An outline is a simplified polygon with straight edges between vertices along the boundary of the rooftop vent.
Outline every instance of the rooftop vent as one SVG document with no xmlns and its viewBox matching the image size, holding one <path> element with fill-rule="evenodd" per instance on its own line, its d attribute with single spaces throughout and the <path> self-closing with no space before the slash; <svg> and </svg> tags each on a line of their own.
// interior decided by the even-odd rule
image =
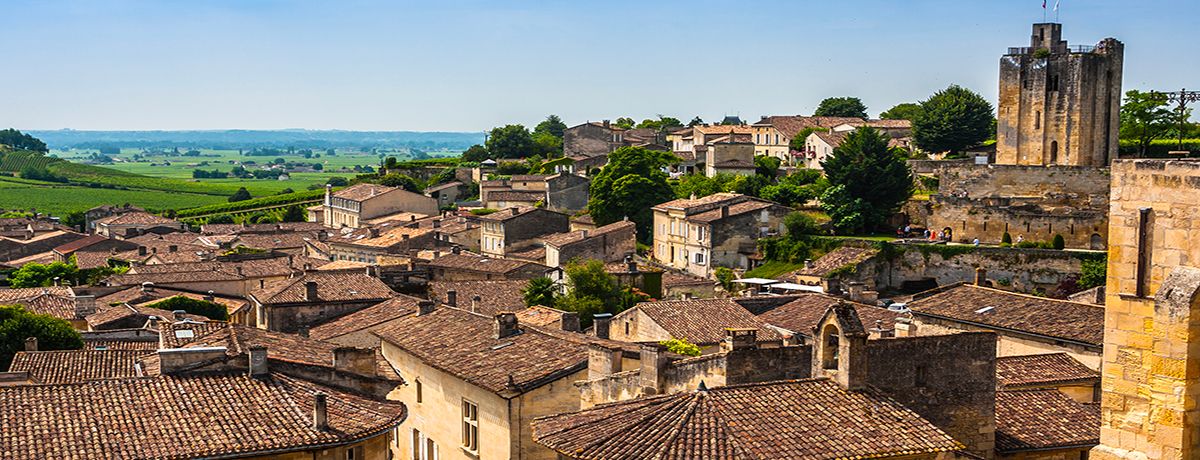
<svg viewBox="0 0 1200 460">
<path fill-rule="evenodd" d="M 995 310 L 996 307 L 992 306 L 988 306 L 975 310 L 976 315 L 977 314 L 986 314 L 991 312 Z"/>
</svg>

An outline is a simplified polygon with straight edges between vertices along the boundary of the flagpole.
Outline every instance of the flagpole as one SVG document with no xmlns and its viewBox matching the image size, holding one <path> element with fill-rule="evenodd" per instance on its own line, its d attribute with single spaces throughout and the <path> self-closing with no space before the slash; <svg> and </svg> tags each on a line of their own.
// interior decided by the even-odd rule
<svg viewBox="0 0 1200 460">
<path fill-rule="evenodd" d="M 1060 0 L 1056 0 L 1055 7 L 1054 6 L 1055 16 L 1055 22 L 1058 23 L 1059 21 L 1059 8 Z"/>
</svg>

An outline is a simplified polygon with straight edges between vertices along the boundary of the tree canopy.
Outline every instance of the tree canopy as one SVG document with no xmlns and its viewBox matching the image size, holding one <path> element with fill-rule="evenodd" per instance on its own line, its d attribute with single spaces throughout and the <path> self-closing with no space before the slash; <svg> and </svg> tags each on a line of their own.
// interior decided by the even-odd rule
<svg viewBox="0 0 1200 460">
<path fill-rule="evenodd" d="M 78 278 L 79 271 L 74 264 L 57 261 L 46 264 L 33 262 L 25 264 L 10 275 L 8 280 L 11 286 L 15 288 L 44 287 L 51 286 L 57 281 L 64 284 L 71 283 Z"/>
<path fill-rule="evenodd" d="M 633 289 L 621 286 L 616 278 L 605 270 L 604 263 L 594 258 L 583 261 L 575 260 L 568 263 L 564 270 L 567 281 L 567 294 L 555 298 L 555 308 L 578 313 L 583 327 L 590 325 L 593 315 L 600 313 L 618 313 L 633 306 L 638 302 L 649 300 L 649 297 Z"/>
<path fill-rule="evenodd" d="M 859 98 L 855 97 L 832 97 L 823 99 L 815 111 L 813 116 L 850 117 L 867 118 L 867 108 Z"/>
<path fill-rule="evenodd" d="M 651 206 L 671 200 L 674 196 L 672 189 L 668 183 L 668 176 L 662 169 L 675 159 L 670 153 L 646 149 L 641 147 L 622 147 L 609 155 L 609 161 L 594 178 L 590 186 L 590 196 L 588 210 L 598 226 L 607 225 L 627 217 L 636 223 L 639 239 L 649 241 L 652 222 Z"/>
<path fill-rule="evenodd" d="M 547 306 L 552 307 L 556 304 L 554 297 L 555 293 L 553 280 L 546 277 L 540 277 L 530 280 L 526 287 L 522 290 L 523 300 L 527 306 Z"/>
<path fill-rule="evenodd" d="M 8 369 L 16 352 L 24 350 L 25 340 L 30 337 L 37 337 L 39 350 L 57 350 L 80 349 L 83 345 L 80 335 L 67 321 L 50 316 L 32 313 L 18 306 L 0 306 L 0 368 Z"/>
<path fill-rule="evenodd" d="M 804 151 L 806 146 L 806 140 L 813 132 L 827 132 L 828 128 L 816 126 L 807 126 L 800 131 L 789 141 L 789 149 L 795 151 Z"/>
<path fill-rule="evenodd" d="M 636 125 L 636 128 L 646 128 L 661 131 L 684 127 L 683 123 L 679 120 L 673 117 L 667 117 L 659 114 L 657 119 L 646 119 Z"/>
<path fill-rule="evenodd" d="M 380 178 L 379 183 L 386 186 L 393 187 L 398 187 L 411 192 L 421 193 L 423 189 L 416 179 L 404 174 L 395 173 L 391 173 Z"/>
<path fill-rule="evenodd" d="M 914 120 L 920 116 L 924 111 L 919 103 L 900 103 L 885 111 L 880 114 L 880 119 L 899 120 Z"/>
<path fill-rule="evenodd" d="M 861 127 L 849 133 L 845 139 L 821 165 L 830 185 L 821 198 L 823 209 L 830 215 L 835 229 L 840 233 L 858 233 L 877 229 L 911 197 L 914 187 L 910 169 L 903 155 L 888 148 L 889 137 L 870 127 Z"/>
<path fill-rule="evenodd" d="M 934 94 L 927 100 L 921 102 L 922 114 L 912 121 L 914 142 L 922 149 L 931 152 L 958 151 L 980 144 L 993 135 L 995 127 L 995 119 L 992 105 L 980 95 L 968 89 L 955 85 L 951 86 Z"/>
<path fill-rule="evenodd" d="M 1130 90 L 1125 93 L 1125 101 L 1120 109 L 1120 123 L 1119 134 L 1122 139 L 1131 139 L 1137 142 L 1139 157 L 1144 156 L 1152 140 L 1165 137 L 1172 128 L 1175 115 L 1167 107 L 1167 97 L 1164 93 Z"/>
<path fill-rule="evenodd" d="M 182 310 L 190 314 L 204 316 L 210 319 L 224 321 L 228 319 L 228 311 L 227 307 L 210 301 L 194 299 L 180 295 L 171 297 L 149 305 L 150 307 L 168 311 L 173 311 Z"/>
<path fill-rule="evenodd" d="M 625 129 L 629 129 L 633 128 L 636 122 L 632 118 L 626 117 L 619 117 L 614 121 L 613 125 L 617 127 Z"/>
<path fill-rule="evenodd" d="M 49 152 L 47 145 L 39 139 L 28 134 L 23 133 L 15 129 L 9 128 L 10 129 L 0 130 L 0 144 L 6 145 L 17 150 L 28 150 L 42 152 Z"/>
<path fill-rule="evenodd" d="M 523 125 L 514 124 L 492 129 L 486 142 L 487 151 L 491 153 L 494 159 L 509 158 L 522 158 L 537 153 L 538 149 L 531 134 Z"/>
<path fill-rule="evenodd" d="M 533 134 L 535 135 L 545 133 L 553 136 L 561 140 L 567 127 L 567 125 L 556 115 L 551 114 L 543 121 L 536 125 Z"/>
<path fill-rule="evenodd" d="M 489 154 L 487 150 L 483 145 L 475 144 L 462 153 L 462 160 L 468 162 L 481 162 L 486 160 L 489 158 Z"/>
<path fill-rule="evenodd" d="M 299 205 L 293 205 L 286 208 L 281 218 L 281 222 L 303 222 L 307 221 L 307 214 L 304 209 Z"/>
</svg>

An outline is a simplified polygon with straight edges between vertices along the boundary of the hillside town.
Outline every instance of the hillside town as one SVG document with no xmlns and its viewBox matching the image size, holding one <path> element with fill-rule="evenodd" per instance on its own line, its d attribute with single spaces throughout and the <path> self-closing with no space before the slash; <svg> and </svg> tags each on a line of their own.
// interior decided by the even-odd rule
<svg viewBox="0 0 1200 460">
<path fill-rule="evenodd" d="M 1130 158 L 1120 154 L 1124 42 L 1106 37 L 1092 46 L 1068 45 L 1060 22 L 1033 23 L 1030 42 L 999 55 L 999 99 L 994 104 L 954 85 L 935 96 L 984 107 L 995 138 L 935 150 L 929 113 L 914 118 L 784 114 L 642 128 L 604 118 L 561 127 L 561 154 L 526 161 L 534 166 L 514 173 L 494 150 L 464 163 L 405 170 L 393 161 L 346 183 L 324 183 L 302 201 L 275 206 L 295 218 L 255 221 L 266 206 L 230 210 L 229 215 L 166 213 L 120 202 L 92 208 L 77 223 L 40 213 L 0 219 L 0 306 L 0 384 L 0 458 L 11 459 L 581 459 L 1195 459 L 1200 449 L 1200 160 L 1180 157 Z M 444 177 L 413 187 L 411 177 Z"/>
</svg>

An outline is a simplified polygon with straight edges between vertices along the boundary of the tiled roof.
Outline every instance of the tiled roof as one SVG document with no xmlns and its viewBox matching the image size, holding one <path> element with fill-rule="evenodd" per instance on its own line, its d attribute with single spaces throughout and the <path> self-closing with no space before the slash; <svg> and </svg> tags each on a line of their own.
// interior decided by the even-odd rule
<svg viewBox="0 0 1200 460">
<path fill-rule="evenodd" d="M 823 317 L 828 307 L 844 300 L 838 298 L 816 293 L 803 293 L 796 296 L 795 300 L 780 306 L 772 308 L 758 315 L 760 319 L 771 325 L 807 336 L 812 336 L 812 330 Z M 883 308 L 858 303 L 848 302 L 855 307 L 864 327 L 868 329 L 874 328 L 878 321 L 882 321 L 883 328 L 890 329 L 894 327 L 895 319 L 902 315 Z"/>
<path fill-rule="evenodd" d="M 744 195 L 733 193 L 717 193 L 706 196 L 697 198 L 682 198 L 655 205 L 654 209 L 680 209 L 686 212 L 699 207 L 705 207 L 709 205 L 715 205 L 727 201 L 742 201 L 748 198 Z"/>
<path fill-rule="evenodd" d="M 847 132 L 836 132 L 838 133 L 831 132 L 820 131 L 812 133 L 831 147 L 835 148 L 841 145 L 847 136 Z"/>
<path fill-rule="evenodd" d="M 0 289 L 0 304 L 9 304 L 33 298 L 45 294 L 50 294 L 58 296 L 74 296 L 72 289 L 67 286 L 51 286 L 49 287 L 19 288 L 6 288 Z"/>
<path fill-rule="evenodd" d="M 1063 352 L 1046 354 L 998 357 L 996 361 L 997 385 L 1001 388 L 1018 388 L 1023 386 L 1048 385 L 1075 383 L 1099 382 L 1100 374 Z"/>
<path fill-rule="evenodd" d="M 305 241 L 309 239 L 316 239 L 315 234 L 300 232 L 285 232 L 283 233 L 247 233 L 239 234 L 235 240 L 235 245 L 243 245 L 251 248 L 264 249 L 300 248 L 304 246 Z"/>
<path fill-rule="evenodd" d="M 250 224 L 205 224 L 201 226 L 201 234 L 208 235 L 242 234 L 249 233 L 303 232 L 316 232 L 325 228 L 322 222 L 280 222 L 278 223 Z"/>
<path fill-rule="evenodd" d="M 84 336 L 83 343 L 85 350 L 120 350 L 143 351 L 153 352 L 157 350 L 159 342 L 156 340 L 128 340 L 108 338 L 98 339 L 91 339 Z"/>
<path fill-rule="evenodd" d="M 1049 337 L 1074 341 L 1096 346 L 1103 345 L 1104 323 L 1104 308 L 1095 306 L 1016 293 L 966 284 L 945 288 L 940 288 L 927 295 L 918 294 L 908 305 L 916 315 L 926 315 Z"/>
<path fill-rule="evenodd" d="M 666 271 L 663 273 L 662 284 L 663 288 L 679 286 L 706 285 L 713 286 L 715 282 L 711 280 L 686 273 L 671 271 Z"/>
<path fill-rule="evenodd" d="M 806 267 L 795 271 L 793 274 L 800 275 L 826 277 L 832 272 L 848 265 L 856 265 L 869 259 L 879 253 L 879 250 L 875 248 L 864 248 L 852 246 L 843 246 L 827 253 L 814 261 L 811 268 Z"/>
<path fill-rule="evenodd" d="M 752 134 L 752 130 L 751 126 L 745 125 L 698 125 L 693 127 L 694 131 L 707 135 L 730 134 Z"/>
<path fill-rule="evenodd" d="M 238 261 L 210 261 L 134 266 L 128 274 L 111 276 L 105 280 L 110 285 L 136 285 L 147 281 L 157 283 L 188 282 L 228 280 L 237 280 L 290 275 L 296 271 L 291 264 L 300 262 L 294 259 L 291 263 L 286 256 Z"/>
<path fill-rule="evenodd" d="M 1005 453 L 1054 448 L 1079 447 L 1084 448 L 1097 445 L 1099 441 L 1100 414 L 1055 389 L 1032 390 L 996 391 L 996 449 L 998 453 Z"/>
<path fill-rule="evenodd" d="M 389 300 L 340 317 L 312 328 L 309 333 L 309 337 L 319 340 L 328 340 L 351 333 L 366 330 L 373 330 L 383 324 L 403 316 L 416 312 L 419 299 L 403 295 L 399 295 Z"/>
<path fill-rule="evenodd" d="M 501 311 L 516 311 L 525 307 L 522 291 L 528 284 L 528 280 L 497 280 L 493 281 L 436 281 L 428 283 L 429 298 L 441 303 L 446 302 L 447 298 L 446 292 L 452 289 L 456 291 L 456 301 L 459 308 L 466 310 L 472 310 L 485 315 L 493 315 Z M 480 301 L 473 307 L 471 301 L 476 296 L 480 297 Z"/>
<path fill-rule="evenodd" d="M 135 211 L 114 215 L 96 220 L 93 224 L 100 225 L 179 225 L 177 221 L 145 212 Z"/>
<path fill-rule="evenodd" d="M 731 460 L 754 459 L 830 459 L 869 458 L 916 455 L 957 450 L 964 446 L 923 418 L 876 390 L 851 392 L 826 379 L 810 379 L 730 386 L 645 398 L 599 406 L 583 411 L 538 418 L 532 424 L 534 440 L 566 456 L 579 459 L 653 458 Z"/>
<path fill-rule="evenodd" d="M 754 212 L 780 205 L 764 200 L 752 199 L 728 205 L 728 213 L 723 217 L 722 208 L 718 208 L 698 213 L 688 215 L 685 220 L 696 222 L 712 222 L 720 220 L 727 217 L 737 216 L 745 213 Z"/>
<path fill-rule="evenodd" d="M 526 325 L 518 325 L 520 332 L 512 336 L 494 339 L 494 318 L 440 305 L 430 314 L 405 316 L 375 331 L 381 339 L 403 350 L 430 366 L 448 373 L 477 386 L 496 393 L 520 393 L 567 376 L 586 368 L 589 343 L 603 342 L 619 349 L 621 344 L 575 333 L 548 330 Z"/>
<path fill-rule="evenodd" d="M 501 201 L 512 202 L 537 202 L 546 198 L 545 192 L 537 191 L 494 191 L 487 194 L 487 202 Z M 500 213 L 494 213 L 490 215 L 499 214 Z"/>
<path fill-rule="evenodd" d="M 137 377 L 135 363 L 138 358 L 153 352 L 144 350 L 85 350 L 67 350 L 24 352 L 16 352 L 9 370 L 13 372 L 28 372 L 35 382 L 49 384 L 72 383 L 102 379 Z"/>
<path fill-rule="evenodd" d="M 539 305 L 535 305 L 516 311 L 516 315 L 519 323 L 524 324 L 541 327 L 560 327 L 562 317 L 565 311 Z"/>
<path fill-rule="evenodd" d="M 766 323 L 732 300 L 726 299 L 700 299 L 698 300 L 676 300 L 639 303 L 634 307 L 664 329 L 674 338 L 684 339 L 697 344 L 713 344 L 724 340 L 726 328 L 758 328 L 757 337 L 759 341 L 780 340 L 779 334 L 766 326 Z"/>
<path fill-rule="evenodd" d="M 393 191 L 398 189 L 392 187 L 375 184 L 364 183 L 353 185 L 333 193 L 332 196 L 334 197 L 346 199 L 354 201 L 361 201 Z"/>
<path fill-rule="evenodd" d="M 498 259 L 486 256 L 463 253 L 465 254 L 447 254 L 432 260 L 428 264 L 431 268 L 462 269 L 488 273 L 505 274 L 532 265 L 536 265 L 529 262 L 507 259 Z"/>
<path fill-rule="evenodd" d="M 108 241 L 108 238 L 100 235 L 92 235 L 53 248 L 53 250 L 61 254 L 69 254 L 80 249 L 102 242 Z"/>
<path fill-rule="evenodd" d="M 763 126 L 768 125 L 774 127 L 785 139 L 781 140 L 785 143 L 801 131 L 809 127 L 821 127 L 830 128 L 845 123 L 862 122 L 862 119 L 854 117 L 817 117 L 795 116 L 771 116 L 753 124 L 756 126 Z"/>
<path fill-rule="evenodd" d="M 561 248 L 567 245 L 594 238 L 598 238 L 606 234 L 623 231 L 632 231 L 636 226 L 634 222 L 623 220 L 599 227 L 593 230 L 586 231 L 587 237 L 584 236 L 585 231 L 574 231 L 562 233 L 558 233 L 546 236 L 543 240 L 546 245 L 553 246 Z"/>
<path fill-rule="evenodd" d="M 299 303 L 306 302 L 306 283 L 314 280 L 317 284 L 317 295 L 320 302 L 382 300 L 388 299 L 395 296 L 395 292 L 379 279 L 360 271 L 309 271 L 299 276 L 267 283 L 263 288 L 252 290 L 249 295 L 253 296 L 259 303 L 268 304 Z"/>
<path fill-rule="evenodd" d="M 380 401 L 276 373 L 262 378 L 251 378 L 240 372 L 202 375 L 100 380 L 74 384 L 15 386 L 0 391 L 0 420 L 6 428 L 0 447 L 7 457 L 24 459 L 69 458 L 181 459 L 224 456 L 246 456 L 350 443 L 383 433 L 402 422 L 407 413 L 402 403 Z M 328 429 L 322 430 L 313 427 L 314 393 L 327 393 Z"/>
<path fill-rule="evenodd" d="M 857 127 L 864 126 L 883 129 L 903 129 L 912 127 L 912 123 L 910 120 L 894 119 L 875 119 L 864 121 L 860 120 L 851 122 L 839 123 L 840 124 L 846 124 Z"/>
<path fill-rule="evenodd" d="M 455 181 L 429 187 L 424 190 L 425 193 L 431 193 L 451 188 L 454 188 L 464 186 L 463 182 Z"/>
<path fill-rule="evenodd" d="M 25 310 L 32 313 L 51 316 L 59 319 L 68 320 L 77 319 L 75 309 L 76 302 L 73 296 L 60 295 L 58 290 L 51 292 L 44 292 L 40 291 L 41 288 L 29 288 L 36 289 L 40 292 L 32 297 L 24 298 L 17 298 L 0 302 L 0 304 L 13 304 L 22 306 Z"/>
<path fill-rule="evenodd" d="M 110 305 L 114 303 L 128 303 L 133 305 L 148 306 L 171 297 L 181 296 L 196 300 L 205 300 L 206 295 L 198 293 L 158 287 L 146 290 L 139 286 L 132 286 L 95 299 L 98 305 Z M 213 295 L 212 302 L 225 306 L 231 312 L 236 311 L 249 303 L 240 297 L 232 297 Z"/>
<path fill-rule="evenodd" d="M 142 328 L 152 316 L 164 321 L 170 321 L 175 319 L 174 312 L 141 305 L 120 304 L 111 306 L 98 306 L 97 312 L 88 316 L 84 319 L 92 330 L 102 330 L 136 328 Z M 182 318 L 198 321 L 204 321 L 208 319 L 200 315 L 184 314 Z"/>
<path fill-rule="evenodd" d="M 330 237 L 325 243 L 332 244 L 340 244 L 371 247 L 376 248 L 388 248 L 405 242 L 409 239 L 421 237 L 434 231 L 430 228 L 417 228 L 404 226 L 399 222 L 386 222 L 370 228 L 362 228 L 356 229 Z"/>
</svg>

